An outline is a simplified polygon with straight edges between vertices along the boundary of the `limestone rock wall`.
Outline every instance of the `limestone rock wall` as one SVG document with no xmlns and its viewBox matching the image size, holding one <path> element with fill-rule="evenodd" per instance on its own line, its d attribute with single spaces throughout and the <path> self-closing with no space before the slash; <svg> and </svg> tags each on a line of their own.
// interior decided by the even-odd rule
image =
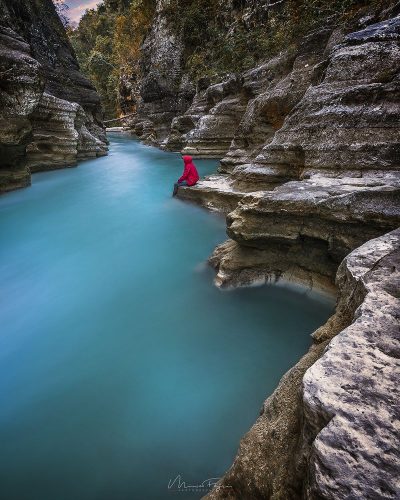
<svg viewBox="0 0 400 500">
<path fill-rule="evenodd" d="M 309 476 L 305 490 L 307 498 L 398 498 L 400 491 L 400 457 L 398 451 L 400 432 L 399 390 L 400 358 L 400 229 L 376 239 L 369 241 L 347 257 L 338 270 L 337 283 L 348 308 L 356 307 L 351 324 L 332 340 L 322 356 L 306 373 L 303 380 L 302 394 L 304 413 L 304 435 L 306 443 L 312 443 L 308 460 Z"/>
<path fill-rule="evenodd" d="M 228 241 L 217 248 L 209 261 L 215 267 L 217 286 L 238 286 L 285 278 L 305 283 L 309 287 L 333 291 L 336 282 L 338 301 L 335 315 L 313 335 L 314 343 L 310 350 L 282 380 L 274 394 L 265 402 L 260 418 L 241 442 L 236 461 L 208 498 L 331 498 L 398 498 L 399 456 L 397 452 L 399 412 L 396 404 L 399 381 L 399 297 L 400 156 L 399 132 L 400 114 L 400 19 L 398 9 L 382 10 L 354 21 L 351 27 L 332 25 L 312 33 L 299 43 L 296 51 L 284 53 L 241 75 L 231 75 L 219 84 L 209 85 L 201 81 L 192 104 L 185 113 L 172 119 L 171 133 L 162 146 L 199 156 L 223 156 L 218 173 L 200 181 L 194 188 L 180 187 L 178 197 L 227 213 Z"/>
<path fill-rule="evenodd" d="M 220 172 L 227 175 L 234 191 L 247 192 L 272 189 L 291 180 L 301 180 L 316 175 L 335 177 L 387 177 L 398 172 L 399 156 L 398 128 L 399 110 L 398 62 L 399 58 L 399 18 L 395 17 L 346 35 L 338 28 L 327 28 L 312 34 L 300 45 L 296 54 L 284 54 L 243 75 L 242 95 L 247 104 L 236 115 L 230 124 L 240 123 L 231 134 L 232 141 L 221 163 Z M 202 156 L 202 149 L 207 150 L 207 142 L 218 141 L 218 134 L 224 133 L 223 116 L 214 116 L 221 126 L 205 127 L 207 116 L 197 119 L 193 129 L 185 132 L 183 145 L 196 155 L 196 149 L 191 147 L 192 137 L 204 136 L 205 140 L 197 146 L 197 154 Z M 227 139 L 222 142 L 226 149 Z"/>
<path fill-rule="evenodd" d="M 105 145 L 96 134 L 90 131 L 93 125 L 88 119 L 87 115 L 83 109 L 78 103 L 66 101 L 43 92 L 38 105 L 31 116 L 32 132 L 32 141 L 28 145 L 26 150 L 27 156 L 27 166 L 32 173 L 39 171 L 66 167 L 75 165 L 77 161 L 106 154 Z"/>
<path fill-rule="evenodd" d="M 347 254 L 365 242 L 400 225 L 400 170 L 399 145 L 400 95 L 399 74 L 400 48 L 400 17 L 396 16 L 344 36 L 338 29 L 311 34 L 294 59 L 279 58 L 245 75 L 244 87 L 251 87 L 257 95 L 248 104 L 229 151 L 221 163 L 220 174 L 205 179 L 193 188 L 180 188 L 179 196 L 228 213 L 227 234 L 247 255 L 247 279 L 262 280 L 270 276 L 272 248 L 281 256 L 281 263 L 275 262 L 275 274 L 279 275 L 300 267 L 309 281 L 333 279 L 336 268 Z M 238 276 L 234 276 L 229 260 L 235 244 L 230 244 L 218 252 L 226 251 L 226 257 L 219 259 L 217 282 L 221 285 L 229 285 L 238 281 Z M 308 257 L 316 248 L 320 257 L 311 262 Z M 264 128 L 259 128 L 261 114 L 264 121 Z M 321 48 L 314 51 L 319 39 Z"/>
<path fill-rule="evenodd" d="M 0 0 L 0 188 L 0 192 L 27 186 L 30 182 L 30 172 L 73 165 L 80 159 L 106 154 L 107 144 L 99 97 L 90 82 L 80 73 L 78 64 L 63 27 L 50 0 L 31 2 L 27 0 Z"/>
<path fill-rule="evenodd" d="M 168 6 L 169 0 L 158 0 L 156 10 L 155 18 L 149 34 L 145 39 L 142 49 L 141 68 L 140 72 L 143 76 L 140 85 L 140 96 L 137 103 L 137 115 L 130 125 L 133 129 L 136 135 L 146 142 L 160 144 L 168 137 L 173 118 L 182 113 L 189 107 L 194 95 L 194 85 L 186 79 L 183 73 L 181 64 L 183 48 L 183 43 L 180 37 L 171 29 L 163 10 Z"/>
<path fill-rule="evenodd" d="M 318 173 L 331 177 L 343 176 L 359 177 L 389 175 L 392 169 L 398 171 L 399 155 L 398 129 L 399 107 L 398 63 L 400 56 L 399 38 L 400 34 L 400 18 L 396 17 L 373 25 L 345 36 L 342 42 L 334 45 L 327 53 L 324 60 L 313 69 L 313 81 L 296 107 L 288 116 L 272 141 L 263 148 L 256 160 L 263 165 L 274 166 L 276 156 L 284 166 L 292 167 L 294 156 L 300 179 Z"/>
<path fill-rule="evenodd" d="M 399 392 L 400 316 L 400 229 L 371 240 L 347 256 L 340 266 L 336 278 L 339 295 L 335 314 L 313 334 L 313 344 L 308 352 L 281 380 L 277 389 L 265 402 L 257 421 L 241 441 L 238 453 L 231 468 L 206 499 L 265 498 L 281 499 L 298 498 L 316 499 L 367 498 L 396 499 L 399 493 L 400 459 L 398 452 L 400 411 L 398 406 Z"/>
<path fill-rule="evenodd" d="M 171 135 L 175 140 L 180 122 L 191 124 L 187 120 L 187 116 L 195 116 L 190 130 L 183 130 L 180 140 L 182 150 L 198 157 L 224 157 L 221 163 L 221 172 L 231 171 L 236 165 L 247 164 L 275 134 L 292 108 L 298 103 L 311 83 L 314 65 L 322 60 L 325 46 L 332 30 L 324 29 L 310 35 L 299 47 L 295 53 L 286 52 L 243 74 L 231 74 L 221 83 L 212 85 L 205 90 L 198 92 L 192 105 L 182 117 L 178 117 L 172 122 Z M 249 190 L 249 168 L 242 184 Z M 176 144 L 167 140 L 167 147 L 172 150 Z M 260 184 L 260 177 L 254 174 L 254 182 Z M 203 99 L 207 105 L 197 106 Z M 239 168 L 237 168 L 235 177 L 239 177 Z M 269 182 L 275 183 L 272 178 Z M 290 172 L 286 175 L 290 178 Z"/>
<path fill-rule="evenodd" d="M 31 55 L 29 45 L 12 28 L 0 27 L 0 69 L 1 77 L 0 100 L 0 192 L 10 189 L 27 186 L 30 182 L 30 176 L 25 164 L 27 144 L 32 140 L 32 129 L 30 117 L 40 100 L 44 87 L 44 80 L 39 71 L 40 65 Z"/>
<path fill-rule="evenodd" d="M 211 85 L 206 76 L 196 81 L 192 80 L 185 65 L 188 55 L 193 47 L 189 47 L 183 33 L 171 20 L 171 10 L 176 9 L 173 15 L 179 16 L 181 11 L 190 7 L 190 2 L 169 0 L 157 0 L 156 11 L 151 29 L 143 44 L 140 69 L 132 68 L 131 80 L 135 82 L 134 89 L 124 74 L 120 78 L 120 109 L 128 111 L 132 109 L 132 100 L 137 106 L 136 117 L 130 121 L 128 127 L 145 142 L 174 150 L 181 149 L 186 145 L 187 151 L 202 157 L 220 157 L 227 152 L 236 129 L 245 110 L 248 99 L 240 84 L 242 75 L 228 75 L 220 82 Z M 275 9 L 268 0 L 219 0 L 214 3 L 218 6 L 215 10 L 220 25 L 235 31 L 240 25 L 250 30 L 258 23 L 265 21 L 270 10 Z"/>
<path fill-rule="evenodd" d="M 245 110 L 247 100 L 243 90 L 243 77 L 239 75 L 232 75 L 224 81 L 210 86 L 204 91 L 197 94 L 191 106 L 184 115 L 173 119 L 170 135 L 166 143 L 165 147 L 172 150 L 176 144 L 180 145 L 183 153 L 193 155 L 197 157 L 208 157 L 221 158 L 228 150 L 236 129 Z M 187 123 L 192 128 L 188 130 L 184 127 Z"/>
</svg>

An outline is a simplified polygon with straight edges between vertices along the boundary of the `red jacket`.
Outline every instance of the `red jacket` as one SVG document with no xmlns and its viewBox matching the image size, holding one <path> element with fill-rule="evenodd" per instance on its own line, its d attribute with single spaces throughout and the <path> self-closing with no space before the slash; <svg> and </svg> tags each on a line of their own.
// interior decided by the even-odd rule
<svg viewBox="0 0 400 500">
<path fill-rule="evenodd" d="M 192 186 L 196 184 L 199 179 L 199 175 L 195 166 L 192 161 L 192 157 L 190 156 L 183 156 L 184 164 L 184 171 L 182 176 L 178 179 L 178 183 L 186 180 L 188 186 Z"/>
</svg>

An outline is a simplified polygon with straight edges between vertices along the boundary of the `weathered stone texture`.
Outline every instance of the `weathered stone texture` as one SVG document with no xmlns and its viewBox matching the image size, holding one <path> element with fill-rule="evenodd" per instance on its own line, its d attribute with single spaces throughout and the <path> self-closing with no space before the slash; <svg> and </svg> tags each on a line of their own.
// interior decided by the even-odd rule
<svg viewBox="0 0 400 500">
<path fill-rule="evenodd" d="M 37 107 L 31 116 L 32 130 L 32 141 L 27 147 L 27 165 L 32 173 L 44 170 L 76 165 L 78 160 L 99 156 L 106 153 L 105 145 L 101 140 L 90 132 L 87 125 L 88 118 L 80 104 L 66 101 L 44 93 Z"/>
<path fill-rule="evenodd" d="M 24 164 L 26 146 L 32 138 L 32 126 L 30 120 L 30 116 L 38 104 L 44 88 L 44 81 L 39 72 L 40 65 L 30 54 L 30 47 L 12 28 L 0 27 L 0 73 L 1 77 L 0 100 L 0 191 L 28 186 L 30 182 L 30 176 Z"/>
<path fill-rule="evenodd" d="M 158 0 L 155 17 L 150 33 L 146 38 L 142 48 L 141 69 L 142 78 L 140 86 L 140 94 L 137 104 L 137 115 L 130 125 L 137 136 L 147 143 L 161 144 L 168 136 L 173 118 L 182 113 L 188 108 L 193 98 L 194 92 L 193 85 L 184 77 L 181 65 L 183 46 L 181 39 L 172 29 L 163 13 L 168 4 L 168 0 Z"/>
<path fill-rule="evenodd" d="M 187 122 L 194 124 L 193 128 L 182 135 L 179 140 L 184 146 L 182 152 L 199 157 L 208 157 L 221 158 L 228 150 L 237 127 L 244 112 L 247 100 L 243 90 L 243 79 L 241 75 L 232 75 L 221 83 L 209 86 L 205 91 L 195 98 L 193 104 L 184 115 L 175 119 L 171 133 L 175 132 L 177 123 Z M 171 146 L 168 141 L 165 146 Z"/>
<path fill-rule="evenodd" d="M 400 221 L 400 153 L 399 134 L 400 112 L 400 17 L 395 17 L 347 34 L 337 28 L 314 35 L 322 41 L 320 50 L 308 52 L 307 43 L 298 54 L 278 58 L 244 75 L 242 90 L 249 100 L 218 174 L 200 181 L 195 187 L 181 187 L 177 196 L 227 213 L 227 232 L 231 239 L 218 247 L 210 259 L 217 272 L 216 285 L 223 287 L 246 285 L 282 279 L 300 281 L 309 287 L 330 290 L 335 278 L 339 296 L 335 315 L 315 333 L 313 347 L 282 380 L 278 388 L 266 402 L 261 416 L 242 441 L 234 464 L 208 498 L 300 498 L 321 499 L 398 498 L 400 494 L 399 417 L 398 405 L 400 308 L 399 295 Z M 181 145 L 190 151 L 191 131 L 183 130 Z M 197 130 L 209 111 L 203 109 L 192 130 Z M 208 144 L 198 141 L 197 145 L 207 148 Z"/>
<path fill-rule="evenodd" d="M 313 334 L 313 344 L 308 353 L 281 380 L 277 389 L 265 402 L 257 421 L 241 441 L 238 453 L 231 468 L 206 498 L 211 499 L 263 498 L 280 499 L 345 499 L 375 498 L 396 499 L 399 493 L 400 459 L 398 448 L 400 433 L 399 383 L 400 327 L 400 229 L 370 241 L 354 251 L 343 261 L 337 273 L 338 301 L 335 314 Z"/>
<path fill-rule="evenodd" d="M 343 291 L 347 288 L 358 306 L 354 313 L 353 322 L 330 342 L 322 357 L 306 372 L 303 381 L 304 433 L 306 440 L 312 443 L 309 461 L 309 479 L 306 490 L 307 498 L 380 498 L 391 499 L 398 498 L 400 493 L 400 408 L 398 403 L 400 398 L 399 378 L 400 370 L 400 229 L 382 237 L 368 242 L 347 257 L 340 266 L 337 276 L 338 287 Z"/>
<path fill-rule="evenodd" d="M 75 165 L 77 160 L 106 154 L 107 142 L 102 121 L 102 114 L 99 97 L 91 84 L 79 71 L 79 67 L 62 25 L 50 0 L 31 2 L 24 0 L 0 0 L 0 173 L 0 192 L 27 186 L 30 182 L 30 173 L 41 170 Z"/>
</svg>

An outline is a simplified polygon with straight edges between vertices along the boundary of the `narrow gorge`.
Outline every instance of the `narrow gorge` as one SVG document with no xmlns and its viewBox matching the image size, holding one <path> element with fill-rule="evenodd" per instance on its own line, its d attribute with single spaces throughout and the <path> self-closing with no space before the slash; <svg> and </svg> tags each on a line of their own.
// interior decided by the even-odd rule
<svg viewBox="0 0 400 500">
<path fill-rule="evenodd" d="M 399 408 L 400 354 L 400 2 L 343 0 L 307 2 L 291 0 L 187 0 L 106 0 L 87 12 L 68 38 L 51 0 L 0 0 L 0 104 L 0 193 L 30 185 L 31 173 L 76 165 L 79 160 L 107 155 L 108 145 L 104 123 L 115 124 L 148 146 L 218 161 L 218 171 L 201 179 L 194 187 L 179 187 L 178 199 L 225 214 L 227 240 L 216 247 L 208 261 L 215 270 L 215 285 L 222 289 L 274 283 L 289 283 L 337 297 L 335 313 L 313 333 L 311 349 L 283 376 L 273 393 L 266 398 L 257 420 L 242 439 L 232 466 L 204 498 L 210 499 L 395 499 L 400 497 L 400 412 Z"/>
</svg>

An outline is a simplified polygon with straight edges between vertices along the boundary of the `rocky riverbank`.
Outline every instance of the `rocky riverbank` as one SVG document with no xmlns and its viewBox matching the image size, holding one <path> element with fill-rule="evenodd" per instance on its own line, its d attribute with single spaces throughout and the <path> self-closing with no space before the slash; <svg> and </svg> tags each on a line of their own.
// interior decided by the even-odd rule
<svg viewBox="0 0 400 500">
<path fill-rule="evenodd" d="M 163 17 L 165 3 L 158 2 L 156 21 L 145 43 L 146 54 L 167 40 L 173 58 L 166 72 L 149 56 L 136 114 L 130 128 L 147 143 L 197 156 L 222 158 L 218 173 L 199 182 L 195 187 L 179 189 L 178 197 L 227 213 L 228 241 L 217 248 L 209 261 L 215 268 L 217 286 L 239 286 L 268 280 L 291 279 L 328 291 L 337 286 L 338 300 L 335 315 L 314 334 L 311 350 L 283 378 L 273 395 L 267 399 L 258 420 L 242 441 L 234 464 L 208 498 L 397 498 L 399 491 L 400 459 L 397 451 L 399 438 L 397 401 L 399 380 L 400 248 L 400 151 L 399 135 L 400 103 L 400 6 L 369 8 L 344 24 L 328 21 L 304 36 L 294 49 L 285 50 L 252 69 L 228 75 L 218 83 L 201 78 L 195 89 L 189 85 L 181 64 L 184 42 Z M 248 1 L 242 15 L 256 12 Z M 174 89 L 166 99 L 164 89 Z"/>
<path fill-rule="evenodd" d="M 211 499 L 224 498 L 397 498 L 399 491 L 398 481 L 400 466 L 398 451 L 399 429 L 399 411 L 397 403 L 399 398 L 400 310 L 400 229 L 369 241 L 348 255 L 340 265 L 336 278 L 339 295 L 335 314 L 313 334 L 313 344 L 308 353 L 283 377 L 274 393 L 265 401 L 259 418 L 241 442 L 238 454 L 231 468 L 207 498 Z"/>
<path fill-rule="evenodd" d="M 30 185 L 31 172 L 77 165 L 78 160 L 104 155 L 107 151 L 107 141 L 102 121 L 102 113 L 99 96 L 89 81 L 80 73 L 78 64 L 63 27 L 51 0 L 32 2 L 25 0 L 0 0 L 0 76 L 1 80 L 0 97 L 0 193 Z"/>
</svg>

